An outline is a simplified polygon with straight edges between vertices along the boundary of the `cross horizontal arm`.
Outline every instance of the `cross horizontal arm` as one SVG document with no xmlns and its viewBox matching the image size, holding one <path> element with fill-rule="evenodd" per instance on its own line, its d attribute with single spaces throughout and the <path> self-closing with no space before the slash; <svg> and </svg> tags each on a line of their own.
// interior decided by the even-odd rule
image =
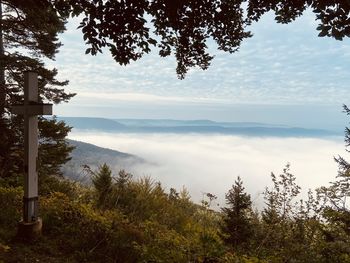
<svg viewBox="0 0 350 263">
<path fill-rule="evenodd" d="M 29 104 L 27 105 L 13 105 L 12 108 L 12 113 L 16 114 L 32 116 L 37 115 L 52 115 L 52 104 Z"/>
</svg>

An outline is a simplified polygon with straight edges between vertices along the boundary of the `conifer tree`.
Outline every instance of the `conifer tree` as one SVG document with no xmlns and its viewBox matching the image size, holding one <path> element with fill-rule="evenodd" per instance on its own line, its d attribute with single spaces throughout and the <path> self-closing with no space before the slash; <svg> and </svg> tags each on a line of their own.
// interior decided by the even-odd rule
<svg viewBox="0 0 350 263">
<path fill-rule="evenodd" d="M 97 205 L 100 207 L 105 207 L 109 204 L 107 204 L 107 200 L 111 192 L 112 186 L 112 172 L 109 167 L 105 162 L 102 166 L 100 166 L 97 172 L 93 174 L 92 178 L 92 182 L 97 194 Z"/>
<path fill-rule="evenodd" d="M 42 59 L 53 59 L 61 44 L 58 40 L 57 35 L 65 30 L 66 16 L 62 16 L 57 13 L 50 1 L 38 0 L 19 0 L 15 1 L 1 0 L 0 5 L 0 131 L 0 177 L 7 177 L 21 174 L 23 170 L 23 146 L 23 116 L 12 115 L 10 108 L 12 104 L 19 104 L 23 102 L 23 71 L 37 71 L 39 78 L 39 101 L 51 102 L 55 104 L 68 101 L 74 94 L 67 94 L 62 87 L 67 85 L 68 81 L 60 81 L 56 79 L 57 69 L 47 69 Z M 48 175 L 59 174 L 59 167 L 69 159 L 69 153 L 72 149 L 64 139 L 70 130 L 63 122 L 57 122 L 55 118 L 48 120 L 40 117 L 39 121 L 40 137 L 39 160 L 40 164 L 39 176 L 44 174 Z"/>
<path fill-rule="evenodd" d="M 243 186 L 243 182 L 239 176 L 235 182 L 235 183 L 226 195 L 226 203 L 228 207 L 222 208 L 223 216 L 223 223 L 222 228 L 223 232 L 226 236 L 225 241 L 235 249 L 245 248 L 252 232 L 251 223 L 252 208 L 251 207 L 252 204 L 250 195 L 245 192 L 245 188 Z"/>
<path fill-rule="evenodd" d="M 339 168 L 338 172 L 339 170 L 338 176 L 346 178 L 346 177 L 350 177 L 350 166 L 349 162 L 344 159 L 343 157 L 339 156 L 334 160 L 338 163 Z M 344 138 L 345 143 L 345 147 L 348 148 L 350 147 L 350 128 L 346 126 L 345 131 L 345 140 Z M 350 116 L 350 109 L 345 105 L 343 105 L 344 113 Z M 347 150 L 349 153 L 350 151 L 349 149 L 348 149 Z"/>
<path fill-rule="evenodd" d="M 118 173 L 117 177 L 115 179 L 116 183 L 114 184 L 113 193 L 113 199 L 114 205 L 118 207 L 124 211 L 129 207 L 132 202 L 133 204 L 133 198 L 135 197 L 135 193 L 134 189 L 132 189 L 131 185 L 133 174 L 129 173 L 124 170 L 120 170 Z"/>
<path fill-rule="evenodd" d="M 335 181 L 331 182 L 330 186 L 317 189 L 319 199 L 321 206 L 321 212 L 323 217 L 327 223 L 326 227 L 323 228 L 323 233 L 325 237 L 326 245 L 324 246 L 323 253 L 326 258 L 335 262 L 343 262 L 344 258 L 350 259 L 350 251 L 349 247 L 350 243 L 350 205 L 349 201 L 350 195 L 350 163 L 343 157 L 339 156 L 334 159 L 338 164 L 338 175 Z M 345 141 L 346 151 L 349 152 L 350 142 L 350 131 L 349 127 L 345 127 Z M 350 109 L 345 105 L 343 105 L 344 111 L 350 117 Z"/>
</svg>

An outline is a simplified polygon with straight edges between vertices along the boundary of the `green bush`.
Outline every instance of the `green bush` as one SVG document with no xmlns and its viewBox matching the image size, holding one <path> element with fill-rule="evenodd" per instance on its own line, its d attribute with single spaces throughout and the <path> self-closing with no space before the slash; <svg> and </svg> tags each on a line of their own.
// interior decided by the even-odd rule
<svg viewBox="0 0 350 263">
<path fill-rule="evenodd" d="M 134 247 L 134 243 L 140 240 L 142 235 L 138 233 L 137 228 L 126 222 L 123 216 L 116 211 L 108 211 L 102 212 L 94 209 L 92 205 L 72 201 L 63 193 L 55 192 L 41 200 L 41 207 L 43 222 L 43 231 L 44 235 L 53 237 L 61 243 L 59 245 L 65 253 L 73 253 L 79 262 L 84 260 L 100 262 L 133 262 L 128 260 L 137 257 L 138 253 Z"/>
<path fill-rule="evenodd" d="M 0 241 L 6 241 L 6 242 L 14 236 L 17 230 L 17 223 L 21 220 L 22 212 L 22 204 L 23 192 L 22 188 L 18 187 L 10 187 L 8 188 L 0 187 L 0 210 L 1 208 L 0 215 Z"/>
<path fill-rule="evenodd" d="M 145 238 L 145 242 L 137 247 L 141 253 L 142 262 L 175 262 L 179 263 L 184 262 L 191 262 L 189 259 L 190 255 L 188 249 L 189 246 L 188 241 L 185 237 L 173 230 L 167 229 L 167 227 L 159 224 L 155 222 L 147 221 L 142 226 Z"/>
<path fill-rule="evenodd" d="M 23 189 L 20 187 L 11 187 L 7 188 L 3 187 L 0 187 L 0 206 L 1 210 L 0 217 L 0 225 L 2 226 L 6 226 L 9 228 L 14 226 L 20 221 L 22 213 L 22 207 Z"/>
</svg>

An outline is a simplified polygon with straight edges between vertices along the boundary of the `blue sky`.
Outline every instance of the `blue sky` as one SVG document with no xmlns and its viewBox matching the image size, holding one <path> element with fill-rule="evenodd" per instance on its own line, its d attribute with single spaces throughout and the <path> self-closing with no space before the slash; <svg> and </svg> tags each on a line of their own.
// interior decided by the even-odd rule
<svg viewBox="0 0 350 263">
<path fill-rule="evenodd" d="M 347 124 L 345 114 L 341 113 L 341 105 L 349 103 L 350 63 L 350 40 L 341 41 L 317 37 L 317 24 L 312 13 L 308 12 L 290 25 L 277 25 L 269 13 L 259 22 L 251 26 L 254 36 L 243 42 L 240 50 L 233 55 L 216 50 L 216 45 L 210 42 L 209 47 L 215 57 L 209 70 L 191 69 L 184 80 L 178 80 L 175 71 L 176 64 L 174 57 L 160 58 L 156 50 L 142 59 L 127 66 L 120 66 L 112 59 L 107 49 L 104 54 L 93 57 L 84 53 L 85 48 L 81 32 L 77 30 L 78 20 L 72 20 L 68 25 L 68 30 L 59 37 L 64 45 L 56 56 L 56 60 L 48 64 L 59 69 L 59 78 L 71 80 L 67 90 L 79 93 L 69 104 L 55 106 L 55 114 L 63 116 L 88 116 L 118 118 L 161 118 L 184 119 L 209 119 L 221 121 L 256 121 L 300 126 L 339 129 Z"/>
</svg>

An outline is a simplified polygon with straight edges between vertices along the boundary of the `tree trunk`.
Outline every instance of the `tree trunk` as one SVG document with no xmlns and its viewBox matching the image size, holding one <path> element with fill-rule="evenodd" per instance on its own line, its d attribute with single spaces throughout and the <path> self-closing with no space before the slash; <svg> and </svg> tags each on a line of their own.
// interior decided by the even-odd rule
<svg viewBox="0 0 350 263">
<path fill-rule="evenodd" d="M 0 0 L 0 116 L 1 120 L 4 117 L 6 101 L 6 93 L 5 74 L 5 69 L 4 54 L 3 35 L 3 22 L 2 5 L 2 1 Z"/>
<path fill-rule="evenodd" d="M 6 167 L 8 152 L 8 146 L 7 144 L 9 140 L 7 136 L 8 132 L 8 127 L 6 123 L 5 114 L 6 97 L 5 74 L 4 50 L 3 41 L 3 26 L 2 1 L 0 0 L 0 132 L 0 178 L 6 176 L 7 165 Z"/>
</svg>

